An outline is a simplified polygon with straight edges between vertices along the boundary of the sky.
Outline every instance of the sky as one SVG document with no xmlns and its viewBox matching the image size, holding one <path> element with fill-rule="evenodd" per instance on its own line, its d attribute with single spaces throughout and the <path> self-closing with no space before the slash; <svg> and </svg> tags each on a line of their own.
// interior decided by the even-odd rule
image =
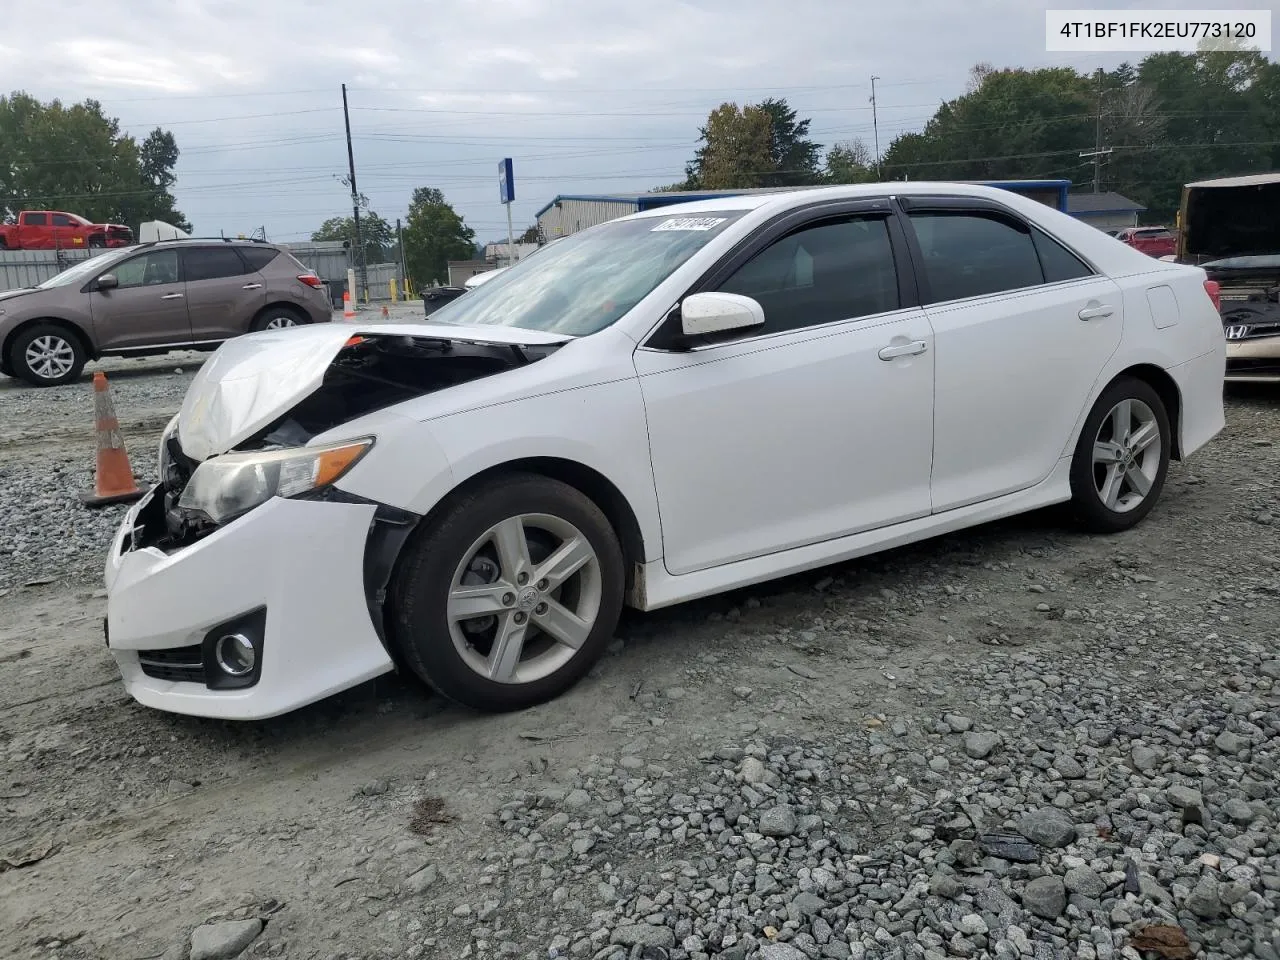
<svg viewBox="0 0 1280 960">
<path fill-rule="evenodd" d="M 272 241 L 303 241 L 327 217 L 351 215 L 340 85 L 347 84 L 357 181 L 375 211 L 392 222 L 405 215 L 415 186 L 438 186 L 483 241 L 505 240 L 507 220 L 498 195 L 498 162 L 513 158 L 516 194 L 511 213 L 518 234 L 555 195 L 645 190 L 680 180 L 708 112 L 724 101 L 743 103 L 781 96 L 812 122 L 809 136 L 825 145 L 858 137 L 874 150 L 870 78 L 875 75 L 880 150 L 899 133 L 919 130 L 941 102 L 963 94 L 971 66 L 1071 66 L 1083 71 L 1140 60 L 1143 55 L 1045 53 L 1045 9 L 1083 5 L 1020 0 L 901 0 L 873 3 L 820 0 L 386 0 L 4 0 L 5 24 L 0 36 L 0 91 L 23 90 L 43 100 L 96 98 L 138 140 L 158 124 L 174 133 L 181 151 L 175 195 L 198 235 L 248 233 L 263 226 Z M 1161 9 L 1242 6 L 1162 0 Z M 1095 7 L 1140 10 L 1141 5 L 1091 0 Z"/>
</svg>

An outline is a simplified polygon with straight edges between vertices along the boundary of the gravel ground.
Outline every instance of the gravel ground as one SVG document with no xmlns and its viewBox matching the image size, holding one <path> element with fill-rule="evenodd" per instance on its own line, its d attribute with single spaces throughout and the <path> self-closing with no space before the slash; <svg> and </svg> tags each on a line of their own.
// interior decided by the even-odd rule
<svg viewBox="0 0 1280 960">
<path fill-rule="evenodd" d="M 516 715 L 484 716 L 438 702 L 409 681 L 387 678 L 274 722 L 235 725 L 162 715 L 129 702 L 102 647 L 99 566 L 110 519 L 66 502 L 89 477 L 91 405 L 83 387 L 0 395 L 0 864 L 0 956 L 81 958 L 461 958 L 633 960 L 820 960 L 974 957 L 1280 958 L 1280 541 L 1275 524 L 1278 391 L 1230 391 L 1227 431 L 1189 464 L 1173 467 L 1162 504 L 1140 528 L 1108 539 L 1077 535 L 1050 511 L 623 622 L 608 658 L 562 700 Z M 112 378 L 122 421 L 153 425 L 130 432 L 135 468 L 152 469 L 154 437 L 179 400 L 191 368 L 168 357 L 152 373 Z"/>
</svg>

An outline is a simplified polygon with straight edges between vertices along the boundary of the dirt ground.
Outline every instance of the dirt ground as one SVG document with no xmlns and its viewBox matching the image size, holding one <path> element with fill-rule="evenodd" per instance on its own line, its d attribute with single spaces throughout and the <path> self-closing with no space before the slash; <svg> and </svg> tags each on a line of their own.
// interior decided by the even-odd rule
<svg viewBox="0 0 1280 960">
<path fill-rule="evenodd" d="M 166 715 L 138 706 L 126 696 L 102 641 L 101 540 L 0 593 L 0 956 L 183 958 L 194 927 L 219 918 L 261 917 L 266 927 L 248 955 L 338 957 L 517 955 L 546 958 L 556 935 L 608 926 L 608 919 L 561 915 L 534 872 L 517 898 L 499 874 L 523 869 L 537 842 L 504 829 L 499 814 L 513 792 L 554 797 L 580 783 L 593 766 L 642 766 L 655 781 L 697 779 L 701 754 L 755 737 L 827 738 L 898 720 L 915 731 L 948 710 L 964 710 L 1003 730 L 1019 724 L 1017 713 L 982 706 L 966 675 L 1031 654 L 1072 672 L 1082 654 L 1119 631 L 1133 642 L 1110 646 L 1100 669 L 1142 690 L 1161 688 L 1163 668 L 1195 675 L 1201 691 L 1229 682 L 1237 645 L 1277 648 L 1280 624 L 1274 601 L 1280 560 L 1276 523 L 1280 390 L 1228 390 L 1228 430 L 1187 465 L 1173 465 L 1162 503 L 1139 529 L 1108 539 L 1078 535 L 1053 512 L 1025 517 L 655 614 L 626 616 L 611 652 L 582 684 L 557 702 L 515 715 L 485 716 L 439 702 L 409 679 L 385 678 L 273 722 L 234 724 Z M 0 458 L 7 470 L 26 464 L 37 474 L 56 458 L 92 463 L 92 433 L 60 406 L 24 401 L 23 418 L 0 421 Z M 120 382 L 175 379 L 173 394 L 142 398 L 121 415 L 141 472 L 190 372 L 169 357 Z M 618 846 L 600 868 L 605 876 L 662 868 Z M 1223 650 L 1220 663 L 1177 645 L 1188 630 Z M 905 833 L 913 825 L 892 816 L 865 826 L 869 833 Z M 442 800 L 442 823 L 423 825 L 421 800 Z M 1167 646 L 1146 647 L 1144 638 L 1171 624 Z M 430 884 L 410 880 L 429 864 L 439 871 Z M 482 923 L 472 911 L 501 888 Z"/>
</svg>

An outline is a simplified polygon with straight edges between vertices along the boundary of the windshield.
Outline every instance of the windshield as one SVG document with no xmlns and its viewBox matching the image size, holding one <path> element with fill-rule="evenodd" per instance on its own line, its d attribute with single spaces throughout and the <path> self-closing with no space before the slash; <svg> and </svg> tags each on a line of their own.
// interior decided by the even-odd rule
<svg viewBox="0 0 1280 960">
<path fill-rule="evenodd" d="M 747 211 L 734 210 L 683 216 L 641 218 L 608 222 L 552 242 L 430 315 L 432 323 L 503 326 L 585 336 L 612 325 L 687 260 Z"/>
<path fill-rule="evenodd" d="M 37 285 L 35 289 L 46 289 L 71 285 L 81 282 L 102 272 L 109 262 L 113 262 L 118 259 L 121 253 L 129 252 L 132 248 L 127 248 L 123 250 L 118 249 L 91 257 L 72 266 L 58 274 Z"/>
</svg>

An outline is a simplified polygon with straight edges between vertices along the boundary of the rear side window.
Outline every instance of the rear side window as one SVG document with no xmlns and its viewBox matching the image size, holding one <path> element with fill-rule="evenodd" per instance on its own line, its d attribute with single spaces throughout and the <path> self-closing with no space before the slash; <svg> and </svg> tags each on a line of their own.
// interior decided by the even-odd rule
<svg viewBox="0 0 1280 960">
<path fill-rule="evenodd" d="M 741 267 L 719 287 L 720 291 L 748 296 L 758 301 L 764 310 L 765 324 L 762 333 L 773 333 L 887 312 L 899 307 L 896 269 L 886 220 L 882 217 L 862 217 L 810 226 L 777 240 Z"/>
<path fill-rule="evenodd" d="M 184 250 L 185 278 L 187 282 L 222 278 L 243 275 L 246 271 L 245 263 L 233 247 L 210 247 Z"/>
<path fill-rule="evenodd" d="M 1091 276 L 1093 271 L 1074 254 L 1044 232 L 1033 227 L 1032 235 L 1040 260 L 1046 283 L 1061 282 Z"/>
<path fill-rule="evenodd" d="M 279 250 L 268 247 L 244 247 L 239 249 L 240 254 L 248 264 L 251 270 L 258 271 L 264 268 L 280 254 Z"/>
<path fill-rule="evenodd" d="M 1044 277 L 1035 245 L 1027 228 L 1007 219 L 975 211 L 923 211 L 909 214 L 923 256 L 924 272 L 929 288 L 929 302 L 940 302 L 974 297 L 1043 284 Z"/>
<path fill-rule="evenodd" d="M 47 215 L 44 213 L 30 213 L 25 216 L 24 224 L 28 226 L 47 226 Z"/>
</svg>

